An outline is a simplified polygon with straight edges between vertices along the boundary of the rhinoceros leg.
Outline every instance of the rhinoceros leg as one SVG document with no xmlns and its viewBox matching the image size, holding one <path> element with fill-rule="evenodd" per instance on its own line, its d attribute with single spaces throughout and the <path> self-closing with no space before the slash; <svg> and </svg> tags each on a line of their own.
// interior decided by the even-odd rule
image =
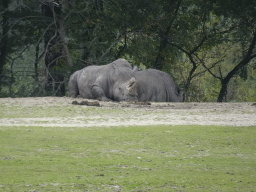
<svg viewBox="0 0 256 192">
<path fill-rule="evenodd" d="M 99 86 L 97 85 L 93 85 L 91 89 L 91 91 L 93 99 L 96 99 L 102 101 L 110 101 L 110 99 L 106 97 L 104 90 Z"/>
</svg>

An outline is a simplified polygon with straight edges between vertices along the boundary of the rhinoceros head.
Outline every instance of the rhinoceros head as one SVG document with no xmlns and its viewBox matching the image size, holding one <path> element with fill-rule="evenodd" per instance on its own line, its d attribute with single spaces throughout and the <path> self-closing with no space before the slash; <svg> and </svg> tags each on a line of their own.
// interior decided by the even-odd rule
<svg viewBox="0 0 256 192">
<path fill-rule="evenodd" d="M 138 83 L 134 77 L 131 77 L 128 81 L 124 82 L 117 82 L 115 83 L 113 92 L 114 94 L 114 100 L 119 101 L 136 101 L 138 100 L 138 96 L 137 91 Z"/>
</svg>

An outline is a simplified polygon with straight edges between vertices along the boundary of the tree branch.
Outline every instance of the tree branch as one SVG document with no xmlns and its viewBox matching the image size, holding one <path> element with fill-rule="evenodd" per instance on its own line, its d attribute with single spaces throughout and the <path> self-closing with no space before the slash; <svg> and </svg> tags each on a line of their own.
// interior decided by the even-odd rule
<svg viewBox="0 0 256 192">
<path fill-rule="evenodd" d="M 221 80 L 222 78 L 219 77 L 214 74 L 210 69 L 214 67 L 219 63 L 223 61 L 224 60 L 221 60 L 213 64 L 210 68 L 206 67 L 205 62 L 204 64 L 204 60 L 203 62 L 199 57 L 197 57 L 201 62 L 204 68 L 214 77 Z"/>
<path fill-rule="evenodd" d="M 228 83 L 233 76 L 244 66 L 249 63 L 252 59 L 256 57 L 256 54 L 252 55 L 251 55 L 253 52 L 254 46 L 255 48 L 256 40 L 256 30 L 253 35 L 253 38 L 250 45 L 246 56 L 243 60 L 239 62 L 239 64 L 234 67 L 233 70 L 232 69 L 224 79 L 225 83 Z"/>
</svg>

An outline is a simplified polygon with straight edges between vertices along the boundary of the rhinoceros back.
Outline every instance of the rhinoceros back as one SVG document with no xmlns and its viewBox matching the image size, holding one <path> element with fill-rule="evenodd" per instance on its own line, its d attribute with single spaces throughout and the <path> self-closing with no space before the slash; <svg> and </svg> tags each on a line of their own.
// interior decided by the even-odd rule
<svg viewBox="0 0 256 192">
<path fill-rule="evenodd" d="M 183 101 L 176 95 L 175 90 L 177 93 L 176 89 L 177 89 L 171 76 L 164 72 L 158 71 L 160 70 L 150 69 L 146 69 L 148 70 L 141 71 L 137 71 L 136 74 L 136 78 L 139 84 L 138 90 L 139 100 L 142 101 L 146 101 L 167 102 L 176 102 Z"/>
</svg>

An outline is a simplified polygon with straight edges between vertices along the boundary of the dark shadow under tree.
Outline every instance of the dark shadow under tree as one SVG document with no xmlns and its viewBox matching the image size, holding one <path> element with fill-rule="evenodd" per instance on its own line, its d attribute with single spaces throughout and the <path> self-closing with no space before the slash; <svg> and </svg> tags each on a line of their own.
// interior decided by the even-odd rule
<svg viewBox="0 0 256 192">
<path fill-rule="evenodd" d="M 0 34 L 0 90 L 1 92 L 1 87 L 3 83 L 3 75 L 4 77 L 3 70 L 7 60 L 8 52 L 8 34 L 9 28 L 8 13 L 8 9 L 10 1 L 8 0 L 4 0 L 0 2 L 0 4 L 3 9 L 0 9 L 0 12 L 3 13 L 2 16 L 0 15 L 2 18 L 0 21 L 2 30 Z"/>
<path fill-rule="evenodd" d="M 49 24 L 48 25 L 44 36 L 45 56 L 45 63 L 47 75 L 47 82 L 45 86 L 45 89 L 48 95 L 52 95 L 63 96 L 65 95 L 65 84 L 64 75 L 59 72 L 58 73 L 57 66 L 61 64 L 62 53 L 61 34 L 59 33 L 60 25 L 59 17 L 61 13 L 61 5 L 59 5 L 57 0 L 57 2 L 47 2 L 42 5 L 42 12 L 44 15 Z"/>
</svg>

